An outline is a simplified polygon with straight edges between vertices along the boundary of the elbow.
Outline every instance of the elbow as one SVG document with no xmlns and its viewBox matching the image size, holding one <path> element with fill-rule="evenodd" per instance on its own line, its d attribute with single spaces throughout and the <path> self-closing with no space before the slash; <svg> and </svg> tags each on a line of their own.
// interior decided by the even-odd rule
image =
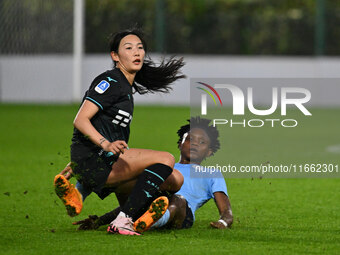
<svg viewBox="0 0 340 255">
<path fill-rule="evenodd" d="M 79 129 L 79 124 L 80 120 L 79 120 L 78 116 L 76 116 L 73 122 L 73 126 L 78 129 Z"/>
</svg>

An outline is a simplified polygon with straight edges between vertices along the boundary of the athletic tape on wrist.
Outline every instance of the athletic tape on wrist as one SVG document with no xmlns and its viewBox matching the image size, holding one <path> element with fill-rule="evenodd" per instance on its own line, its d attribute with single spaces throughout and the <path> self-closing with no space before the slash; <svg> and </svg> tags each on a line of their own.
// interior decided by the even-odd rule
<svg viewBox="0 0 340 255">
<path fill-rule="evenodd" d="M 226 228 L 228 225 L 223 219 L 219 219 L 218 222 L 222 223 Z"/>
</svg>

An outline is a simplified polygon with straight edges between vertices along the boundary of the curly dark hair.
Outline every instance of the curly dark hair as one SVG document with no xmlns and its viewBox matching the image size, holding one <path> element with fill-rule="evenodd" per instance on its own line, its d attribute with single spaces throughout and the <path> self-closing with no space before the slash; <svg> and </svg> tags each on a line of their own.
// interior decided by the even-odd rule
<svg viewBox="0 0 340 255">
<path fill-rule="evenodd" d="M 211 121 L 212 120 L 201 118 L 198 116 L 196 117 L 192 117 L 188 120 L 189 124 L 181 126 L 177 133 L 179 137 L 177 144 L 180 145 L 182 142 L 183 137 L 185 133 L 189 132 L 190 130 L 194 128 L 198 128 L 202 129 L 206 132 L 210 139 L 210 149 L 212 150 L 213 154 L 220 148 L 220 143 L 218 137 L 219 137 L 219 133 L 217 129 L 217 128 L 212 125 L 209 125 Z"/>
</svg>

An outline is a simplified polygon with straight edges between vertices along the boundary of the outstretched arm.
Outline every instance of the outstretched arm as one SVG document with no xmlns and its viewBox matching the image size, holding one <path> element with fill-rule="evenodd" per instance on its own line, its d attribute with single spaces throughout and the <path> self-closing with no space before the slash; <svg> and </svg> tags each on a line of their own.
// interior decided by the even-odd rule
<svg viewBox="0 0 340 255">
<path fill-rule="evenodd" d="M 223 192 L 214 192 L 215 202 L 219 211 L 220 216 L 219 220 L 215 222 L 211 222 L 210 224 L 213 228 L 224 229 L 228 227 L 229 228 L 230 228 L 233 222 L 233 218 L 231 206 L 228 196 Z"/>
<path fill-rule="evenodd" d="M 112 211 L 105 214 L 99 217 L 96 215 L 89 215 L 89 217 L 83 220 L 74 222 L 71 224 L 76 225 L 80 225 L 78 228 L 78 230 L 92 230 L 97 229 L 101 226 L 110 224 L 117 216 L 118 215 L 120 211 L 120 207 L 118 207 Z"/>
</svg>

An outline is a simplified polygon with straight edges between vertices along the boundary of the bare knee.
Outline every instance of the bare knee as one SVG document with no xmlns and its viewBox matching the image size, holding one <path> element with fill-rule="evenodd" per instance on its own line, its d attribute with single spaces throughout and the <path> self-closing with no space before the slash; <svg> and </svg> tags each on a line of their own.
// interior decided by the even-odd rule
<svg viewBox="0 0 340 255">
<path fill-rule="evenodd" d="M 159 151 L 156 156 L 157 158 L 157 163 L 160 163 L 171 167 L 172 168 L 173 168 L 175 163 L 175 159 L 174 157 L 171 153 L 167 152 Z"/>
<path fill-rule="evenodd" d="M 160 187 L 161 190 L 173 192 L 175 193 L 175 192 L 179 191 L 184 181 L 184 177 L 183 176 L 178 170 L 174 169 L 172 173 L 165 181 Z"/>
<path fill-rule="evenodd" d="M 170 203 L 174 203 L 178 209 L 182 211 L 186 209 L 186 203 L 187 203 L 184 197 L 184 196 L 176 194 L 172 196 L 171 201 Z"/>
<path fill-rule="evenodd" d="M 172 227 L 177 228 L 182 228 L 183 222 L 185 220 L 186 214 L 186 203 L 187 203 L 184 197 L 179 195 L 175 195 L 171 198 L 169 208 L 170 213 L 170 217 L 169 222 Z"/>
<path fill-rule="evenodd" d="M 174 192 L 175 192 L 179 191 L 182 186 L 184 182 L 184 178 L 183 176 L 178 170 L 174 169 L 172 173 L 173 178 L 174 178 L 173 184 L 174 190 L 175 188 Z"/>
</svg>

